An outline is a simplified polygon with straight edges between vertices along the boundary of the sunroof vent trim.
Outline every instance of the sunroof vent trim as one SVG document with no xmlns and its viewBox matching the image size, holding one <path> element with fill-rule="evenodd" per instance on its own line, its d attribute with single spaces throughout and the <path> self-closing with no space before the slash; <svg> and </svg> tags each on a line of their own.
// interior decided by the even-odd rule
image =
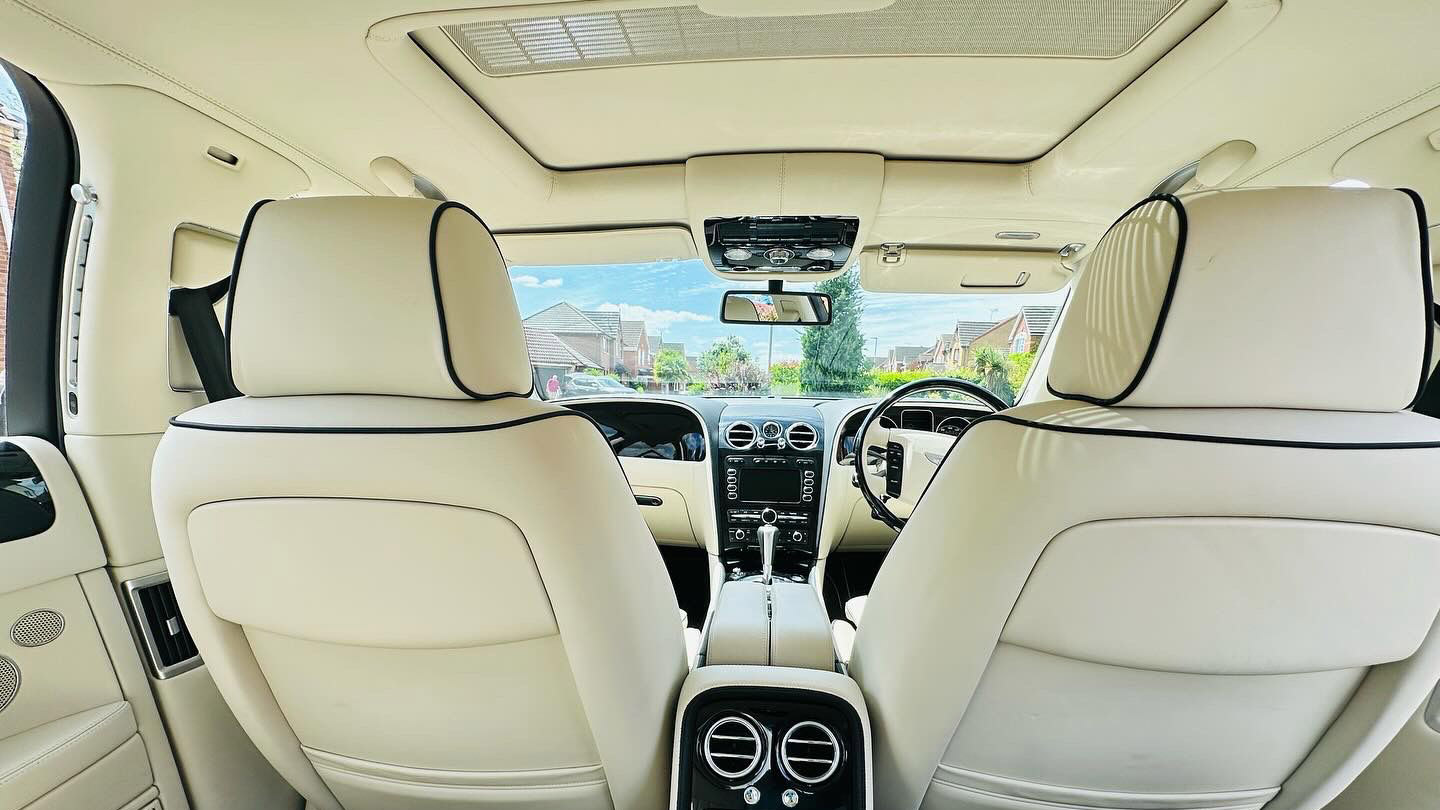
<svg viewBox="0 0 1440 810">
<path fill-rule="evenodd" d="M 482 73 L 496 77 L 569 70 L 714 61 L 831 57 L 1027 57 L 1107 59 L 1123 56 L 1145 39 L 1184 0 L 1134 0 L 1125 4 L 1098 0 L 959 0 L 947 4 L 924 0 L 898 0 L 884 8 L 855 12 L 789 16 L 781 26 L 768 17 L 725 17 L 708 15 L 693 4 L 584 13 L 495 18 L 442 26 L 441 30 Z"/>
</svg>

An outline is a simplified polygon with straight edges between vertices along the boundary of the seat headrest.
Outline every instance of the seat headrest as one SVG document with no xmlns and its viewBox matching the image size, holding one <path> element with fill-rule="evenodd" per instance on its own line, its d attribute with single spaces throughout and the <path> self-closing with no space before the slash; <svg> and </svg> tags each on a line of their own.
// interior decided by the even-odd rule
<svg viewBox="0 0 1440 810">
<path fill-rule="evenodd" d="M 1423 205 L 1418 195 L 1406 190 L 1305 188 L 1227 190 L 1148 198 L 1127 211 L 1101 239 L 1080 275 L 1058 332 L 1048 378 L 1051 394 L 1098 404 L 1146 407 L 1255 407 L 1395 412 L 1410 406 L 1425 381 L 1432 349 L 1432 295 Z"/>
<path fill-rule="evenodd" d="M 521 321 L 505 264 L 490 231 L 472 211 L 456 203 L 410 198 L 318 197 L 261 202 L 251 209 L 240 240 L 232 274 L 226 330 L 229 359 L 236 387 L 248 396 L 383 394 L 445 399 L 485 399 L 530 395 L 533 385 Z"/>
</svg>

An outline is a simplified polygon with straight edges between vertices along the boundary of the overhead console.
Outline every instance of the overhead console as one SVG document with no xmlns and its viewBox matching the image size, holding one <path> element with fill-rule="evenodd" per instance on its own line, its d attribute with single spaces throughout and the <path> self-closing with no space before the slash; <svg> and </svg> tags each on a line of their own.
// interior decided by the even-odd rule
<svg viewBox="0 0 1440 810">
<path fill-rule="evenodd" d="M 854 249 L 860 221 L 854 217 L 832 216 L 748 216 L 706 219 L 705 236 L 708 259 L 717 270 L 735 273 L 757 271 L 780 272 L 827 273 L 847 265 Z"/>
<path fill-rule="evenodd" d="M 835 153 L 781 153 L 752 155 L 721 155 L 693 158 L 686 162 L 686 196 L 690 222 L 699 254 L 718 276 L 740 279 L 793 279 L 799 274 L 818 282 L 854 266 L 877 212 L 885 173 L 884 159 L 880 155 Z"/>
</svg>

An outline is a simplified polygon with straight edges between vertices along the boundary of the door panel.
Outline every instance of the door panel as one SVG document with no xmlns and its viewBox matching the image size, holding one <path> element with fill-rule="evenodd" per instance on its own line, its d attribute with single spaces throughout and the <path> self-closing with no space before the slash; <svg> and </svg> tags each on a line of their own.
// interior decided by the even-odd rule
<svg viewBox="0 0 1440 810">
<path fill-rule="evenodd" d="M 31 437 L 0 438 L 0 485 L 9 497 L 0 499 L 0 525 L 44 528 L 37 533 L 0 542 L 0 810 L 27 808 L 117 810 L 145 797 L 162 797 L 171 810 L 187 807 L 154 701 L 140 673 L 138 656 L 120 613 L 118 598 L 103 574 L 104 555 L 88 506 L 66 461 L 52 445 Z M 46 513 L 54 515 L 51 521 L 30 519 Z"/>
<path fill-rule="evenodd" d="M 1326 810 L 1432 810 L 1440 806 L 1440 729 L 1428 723 L 1426 717 L 1427 710 L 1440 719 L 1440 686 L 1426 707 L 1422 706 L 1377 758 L 1343 793 L 1327 806 Z"/>
</svg>

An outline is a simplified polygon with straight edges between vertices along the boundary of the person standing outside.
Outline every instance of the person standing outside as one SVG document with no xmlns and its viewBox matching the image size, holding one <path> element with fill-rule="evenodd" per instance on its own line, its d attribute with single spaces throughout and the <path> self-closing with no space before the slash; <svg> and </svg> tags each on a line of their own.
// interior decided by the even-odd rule
<svg viewBox="0 0 1440 810">
<path fill-rule="evenodd" d="M 561 386 L 557 375 L 552 374 L 545 386 L 547 399 L 555 399 L 560 395 Z"/>
</svg>

